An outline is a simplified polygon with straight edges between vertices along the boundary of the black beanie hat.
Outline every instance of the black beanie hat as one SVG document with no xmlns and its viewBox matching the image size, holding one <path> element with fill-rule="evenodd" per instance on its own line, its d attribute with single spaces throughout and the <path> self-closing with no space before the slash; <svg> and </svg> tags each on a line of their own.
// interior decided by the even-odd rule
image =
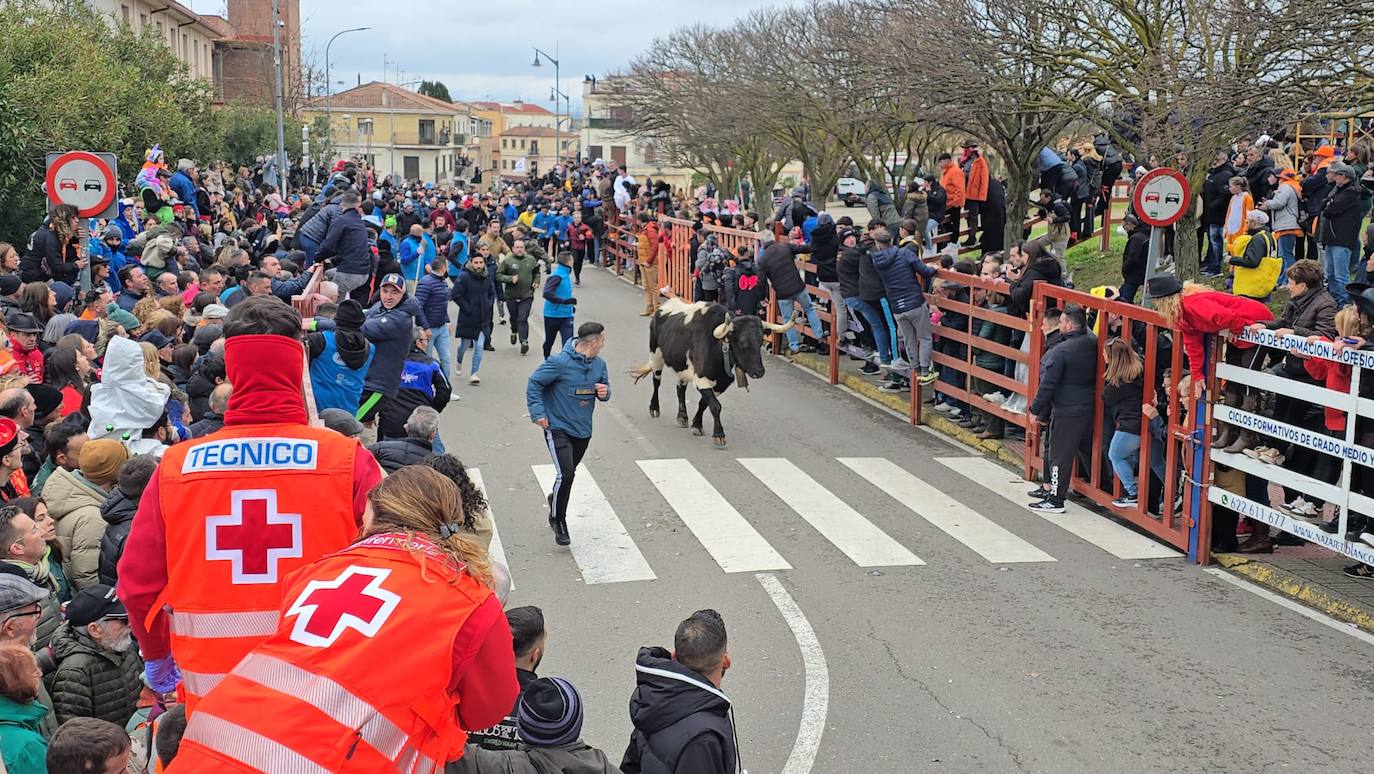
<svg viewBox="0 0 1374 774">
<path fill-rule="evenodd" d="M 348 299 L 339 303 L 337 307 L 334 320 L 338 329 L 353 330 L 360 329 L 365 319 L 362 307 L 356 300 Z"/>
</svg>

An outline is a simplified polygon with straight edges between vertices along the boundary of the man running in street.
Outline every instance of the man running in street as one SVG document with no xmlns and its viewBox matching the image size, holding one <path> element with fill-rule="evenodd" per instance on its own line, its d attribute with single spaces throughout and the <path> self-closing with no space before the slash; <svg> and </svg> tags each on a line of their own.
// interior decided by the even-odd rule
<svg viewBox="0 0 1374 774">
<path fill-rule="evenodd" d="M 586 322 L 577 329 L 577 338 L 568 342 L 562 351 L 544 361 L 529 378 L 526 391 L 527 408 L 532 422 L 543 428 L 546 442 L 554 461 L 555 477 L 549 500 L 550 505 L 549 522 L 559 546 L 571 543 L 566 521 L 566 512 L 576 468 L 586 451 L 591 440 L 594 399 L 605 402 L 610 398 L 608 367 L 599 355 L 605 344 L 604 326 L 595 322 Z"/>
</svg>

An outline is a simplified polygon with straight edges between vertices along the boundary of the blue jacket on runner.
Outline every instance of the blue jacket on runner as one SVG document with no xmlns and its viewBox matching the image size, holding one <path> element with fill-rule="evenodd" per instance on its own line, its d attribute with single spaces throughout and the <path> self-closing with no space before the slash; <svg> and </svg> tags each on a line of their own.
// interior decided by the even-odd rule
<svg viewBox="0 0 1374 774">
<path fill-rule="evenodd" d="M 542 294 L 545 301 L 543 312 L 543 317 L 562 318 L 570 318 L 574 316 L 575 306 L 573 296 L 572 267 L 556 263 L 554 268 L 544 285 Z"/>
<path fill-rule="evenodd" d="M 607 384 L 607 396 L 598 400 L 610 400 L 610 385 L 607 365 L 601 357 L 587 357 L 576 351 L 577 338 L 567 342 L 563 350 L 544 361 L 529 378 L 526 391 L 527 408 L 532 421 L 542 417 L 548 420 L 550 429 L 557 429 L 577 438 L 591 438 L 596 383 Z"/>
<path fill-rule="evenodd" d="M 407 294 L 396 306 L 389 310 L 382 306 L 380 301 L 369 310 L 361 329 L 364 336 L 375 345 L 374 357 L 365 377 L 364 389 L 394 397 L 401 384 L 401 374 L 405 358 L 412 345 L 414 327 L 430 327 L 419 304 Z"/>
<path fill-rule="evenodd" d="M 872 262 L 882 281 L 893 315 L 918 309 L 925 304 L 924 294 L 917 274 L 928 279 L 936 274 L 936 268 L 923 262 L 914 252 L 906 248 L 891 247 L 871 253 Z"/>
</svg>

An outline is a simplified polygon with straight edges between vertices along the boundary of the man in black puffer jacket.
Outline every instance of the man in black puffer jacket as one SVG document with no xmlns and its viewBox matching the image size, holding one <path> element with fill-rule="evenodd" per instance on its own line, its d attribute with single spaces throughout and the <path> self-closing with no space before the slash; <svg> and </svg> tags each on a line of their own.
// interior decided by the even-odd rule
<svg viewBox="0 0 1374 774">
<path fill-rule="evenodd" d="M 1060 323 L 1061 341 L 1042 357 L 1039 387 L 1028 411 L 1042 421 L 1049 421 L 1052 413 L 1049 435 L 1049 465 L 1047 476 L 1050 487 L 1044 499 L 1030 504 L 1030 509 L 1051 513 L 1063 513 L 1075 460 L 1085 472 L 1091 452 L 1094 408 L 1097 390 L 1097 339 L 1086 327 L 1086 318 L 1081 307 L 1070 307 L 1063 312 Z"/>
<path fill-rule="evenodd" d="M 848 333 L 847 311 L 837 271 L 837 259 L 840 246 L 840 239 L 834 219 L 829 213 L 823 212 L 818 215 L 816 224 L 811 233 L 811 242 L 813 247 L 812 261 L 816 268 L 816 278 L 818 285 L 830 293 L 830 307 L 834 317 L 835 324 L 842 338 Z"/>
<path fill-rule="evenodd" d="M 226 381 L 226 371 L 224 359 L 222 354 L 211 352 L 200 359 L 187 385 L 187 389 L 193 421 L 201 421 L 210 410 L 210 396 L 216 386 Z"/>
<path fill-rule="evenodd" d="M 758 263 L 759 269 L 776 292 L 781 317 L 789 320 L 793 315 L 793 308 L 799 306 L 815 336 L 824 336 L 819 318 L 795 262 L 797 254 L 812 253 L 812 245 L 789 242 L 769 241 L 773 235 L 765 231 L 763 237 L 765 245 Z M 789 351 L 793 353 L 801 351 L 814 351 L 825 355 L 828 351 L 823 339 L 815 347 L 802 348 L 800 333 L 793 327 L 786 334 Z"/>
<path fill-rule="evenodd" d="M 720 689 L 724 674 L 731 666 L 724 623 L 718 612 L 709 609 L 698 611 L 678 626 L 672 653 L 660 647 L 641 647 L 636 662 L 636 687 L 630 699 L 630 716 L 634 728 L 620 768 L 624 774 L 648 774 L 662 772 L 691 772 L 695 774 L 732 774 L 737 769 L 738 751 L 730 701 Z"/>
<path fill-rule="evenodd" d="M 369 447 L 369 450 L 386 473 L 390 474 L 405 466 L 420 464 L 428 457 L 435 453 L 434 442 L 438 435 L 439 413 L 431 406 L 420 406 L 415 408 L 404 425 L 406 437 L 382 441 Z"/>
<path fill-rule="evenodd" d="M 100 545 L 98 571 L 100 583 L 113 587 L 117 585 L 117 567 L 143 492 L 157 467 L 158 461 L 150 455 L 138 455 L 121 464 L 118 473 L 117 484 L 99 510 L 107 526 Z"/>
<path fill-rule="evenodd" d="M 49 647 L 39 653 L 39 659 L 52 700 L 57 721 L 62 724 L 73 717 L 95 717 L 124 727 L 137 709 L 143 686 L 143 663 L 133 643 L 126 608 L 116 597 L 112 587 L 97 583 L 76 593 L 64 612 L 66 620 L 59 627 Z"/>
</svg>

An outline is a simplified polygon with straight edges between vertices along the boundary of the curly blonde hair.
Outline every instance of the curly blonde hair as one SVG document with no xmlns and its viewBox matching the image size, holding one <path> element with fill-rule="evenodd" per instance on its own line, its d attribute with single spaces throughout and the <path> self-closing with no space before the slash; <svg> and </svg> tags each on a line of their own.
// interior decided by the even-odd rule
<svg viewBox="0 0 1374 774">
<path fill-rule="evenodd" d="M 1213 290 L 1207 286 L 1198 284 L 1188 280 L 1183 285 L 1182 292 L 1173 295 L 1152 299 L 1153 309 L 1161 315 L 1170 327 L 1175 327 L 1182 313 L 1182 301 L 1184 297 Z"/>
<path fill-rule="evenodd" d="M 464 519 L 463 501 L 458 487 L 450 480 L 432 468 L 417 465 L 403 467 L 383 480 L 368 496 L 374 514 L 370 525 L 364 528 L 362 537 L 395 532 L 405 533 L 408 540 L 419 534 L 435 543 L 470 576 L 489 589 L 495 589 L 490 561 L 485 550 L 469 537 L 443 529 L 447 525 L 460 525 Z M 412 555 L 425 568 L 424 555 L 416 550 Z"/>
</svg>

